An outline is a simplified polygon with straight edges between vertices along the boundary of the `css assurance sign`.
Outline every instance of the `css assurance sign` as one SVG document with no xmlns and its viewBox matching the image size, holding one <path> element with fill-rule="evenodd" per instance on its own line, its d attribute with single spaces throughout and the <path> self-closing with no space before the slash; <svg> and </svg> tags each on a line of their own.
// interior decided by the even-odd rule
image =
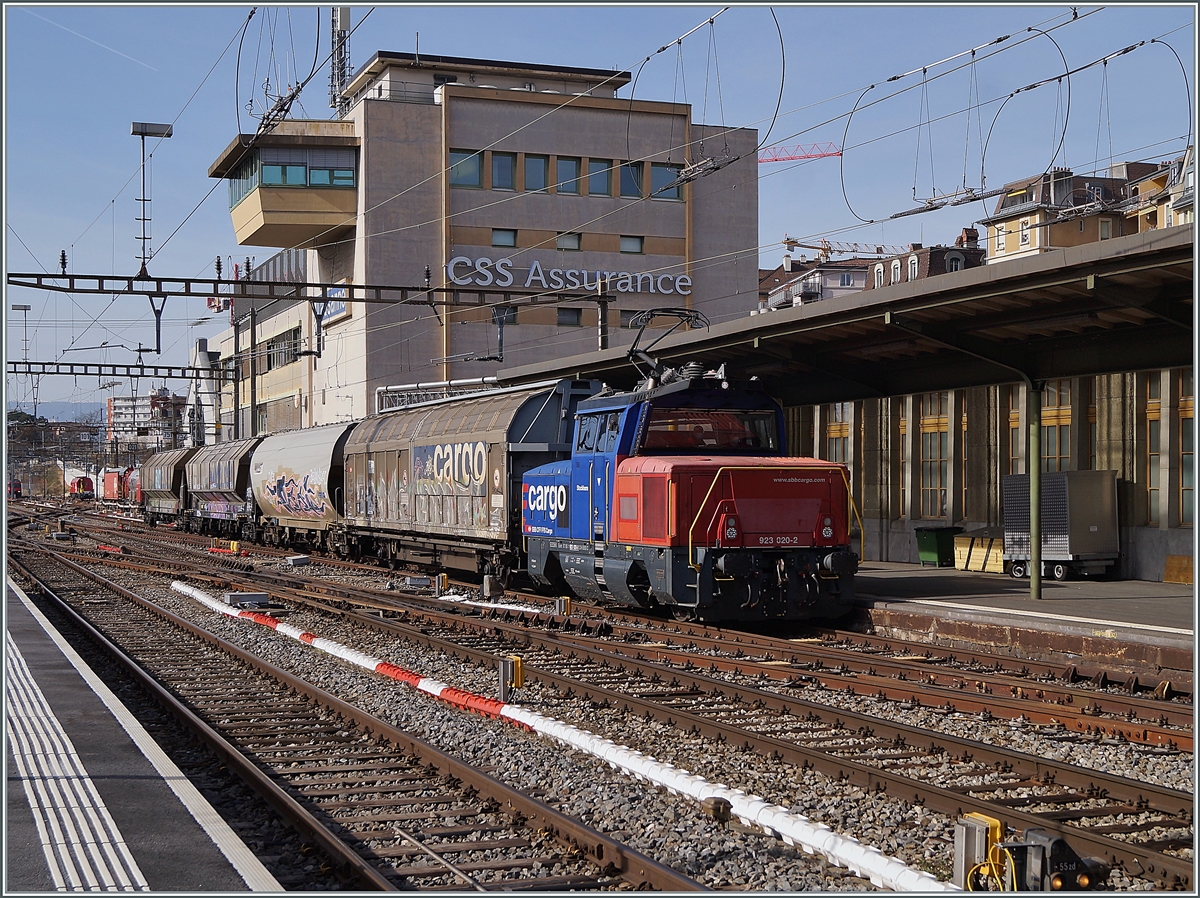
<svg viewBox="0 0 1200 898">
<path fill-rule="evenodd" d="M 629 293 L 643 293 L 689 295 L 692 291 L 692 280 L 690 276 L 631 272 L 552 268 L 545 271 L 535 259 L 529 268 L 522 287 L 526 289 L 534 287 L 547 290 L 598 290 L 602 283 L 606 291 Z M 485 257 L 474 259 L 459 255 L 446 264 L 446 276 L 455 285 L 506 288 L 514 284 L 513 260 L 506 258 L 495 260 Z"/>
</svg>

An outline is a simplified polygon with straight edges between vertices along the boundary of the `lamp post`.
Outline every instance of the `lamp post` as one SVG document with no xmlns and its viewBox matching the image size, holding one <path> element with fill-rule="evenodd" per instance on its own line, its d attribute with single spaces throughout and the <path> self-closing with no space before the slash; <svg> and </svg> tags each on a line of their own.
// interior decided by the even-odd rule
<svg viewBox="0 0 1200 898">
<path fill-rule="evenodd" d="M 12 311 L 19 311 L 23 313 L 23 361 L 28 361 L 28 336 L 27 325 L 28 313 L 31 309 L 31 305 L 27 304 L 12 304 Z M 35 389 L 34 396 L 33 416 L 36 417 L 36 398 L 37 394 Z"/>
<path fill-rule="evenodd" d="M 146 205 L 149 200 L 146 194 L 145 155 L 145 140 L 147 136 L 163 139 L 172 137 L 172 125 L 142 122 L 133 122 L 131 128 L 131 134 L 140 137 L 141 145 L 141 195 L 138 199 L 141 204 L 141 216 L 138 220 L 142 222 L 141 233 L 141 264 L 138 277 L 148 277 L 147 266 L 148 259 L 147 248 L 147 223 L 149 219 Z"/>
</svg>

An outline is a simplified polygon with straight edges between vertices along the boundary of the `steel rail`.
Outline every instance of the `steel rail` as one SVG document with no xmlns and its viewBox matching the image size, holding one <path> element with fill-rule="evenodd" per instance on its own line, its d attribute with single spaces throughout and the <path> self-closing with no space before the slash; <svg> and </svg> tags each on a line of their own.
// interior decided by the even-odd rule
<svg viewBox="0 0 1200 898">
<path fill-rule="evenodd" d="M 217 756 L 272 807 L 322 848 L 346 876 L 356 880 L 364 888 L 382 891 L 398 891 L 397 887 L 331 832 L 298 802 L 214 729 L 192 711 L 68 604 L 40 577 L 18 559 L 10 555 L 7 563 L 32 583 L 41 594 L 54 601 L 64 613 L 166 709 L 207 743 Z M 62 558 L 56 558 L 74 572 L 98 582 L 125 598 L 146 606 L 144 601 L 131 592 Z M 185 620 L 168 618 L 172 624 L 188 625 Z M 210 638 L 219 648 L 225 648 L 214 636 Z M 195 633 L 189 624 L 185 629 Z M 56 554 L 45 552 L 53 559 Z"/>
<path fill-rule="evenodd" d="M 299 678 L 216 636 L 95 573 L 44 548 L 42 553 L 81 575 L 162 617 L 173 624 L 298 691 L 377 738 L 385 739 L 445 775 L 469 784 L 526 819 L 535 821 L 558 841 L 578 848 L 607 873 L 618 875 L 637 886 L 670 891 L 710 891 L 707 887 L 680 873 L 487 775 L 456 758 Z"/>
<path fill-rule="evenodd" d="M 900 798 L 907 798 L 952 816 L 974 810 L 1028 828 L 1040 828 L 1064 835 L 1079 850 L 1085 849 L 1127 870 L 1188 888 L 1193 880 L 1193 863 L 1072 826 L 1047 817 L 1007 807 L 965 793 L 925 784 L 898 774 L 717 721 L 622 692 L 581 682 L 526 664 L 526 679 L 543 681 L 562 691 L 600 699 L 632 713 L 651 715 L 681 729 L 692 731 L 769 756 L 819 770 L 827 775 Z M 873 735 L 880 731 L 904 745 L 974 759 L 985 759 L 1004 769 L 1011 769 L 1031 782 L 1052 783 L 1079 790 L 1081 797 L 1106 796 L 1135 805 L 1152 801 L 1159 810 L 1191 820 L 1193 796 L 1178 790 L 1055 762 L 842 709 L 836 709 L 686 671 L 672 670 L 671 675 L 683 686 L 705 693 L 725 692 L 783 713 L 814 714 L 837 725 Z M 310 599 L 305 604 L 355 619 L 363 624 L 487 666 L 495 665 L 495 655 L 430 635 L 415 626 L 321 605 Z M 569 650 L 591 662 L 630 667 L 649 677 L 663 672 L 654 664 L 572 645 Z M 482 621 L 481 628 L 520 644 L 538 642 L 551 651 L 555 646 L 553 637 L 540 637 L 519 625 Z M 461 628 L 475 625 L 461 615 L 429 615 Z"/>
</svg>

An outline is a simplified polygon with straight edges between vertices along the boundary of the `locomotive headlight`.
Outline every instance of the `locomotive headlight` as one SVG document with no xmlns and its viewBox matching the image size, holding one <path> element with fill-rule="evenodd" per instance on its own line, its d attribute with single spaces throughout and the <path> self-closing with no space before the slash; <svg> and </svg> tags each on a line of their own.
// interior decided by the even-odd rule
<svg viewBox="0 0 1200 898">
<path fill-rule="evenodd" d="M 821 533 L 822 537 L 828 539 L 833 537 L 832 521 L 830 517 L 825 517 L 823 523 L 823 527 Z"/>
</svg>

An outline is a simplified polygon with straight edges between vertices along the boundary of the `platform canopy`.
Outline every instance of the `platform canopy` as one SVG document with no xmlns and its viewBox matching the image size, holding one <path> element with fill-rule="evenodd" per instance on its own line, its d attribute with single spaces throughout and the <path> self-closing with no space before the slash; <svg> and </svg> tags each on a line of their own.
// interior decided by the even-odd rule
<svg viewBox="0 0 1200 898">
<path fill-rule="evenodd" d="M 730 378 L 760 377 L 785 405 L 812 404 L 955 389 L 1029 379 L 1033 381 L 1192 365 L 1194 352 L 1193 241 L 1192 224 L 1091 243 L 751 316 L 748 302 L 746 317 L 666 338 L 652 352 L 665 366 L 678 366 L 693 359 L 713 368 L 725 363 Z M 496 372 L 502 383 L 517 383 L 562 376 L 600 379 L 617 388 L 631 388 L 638 378 L 623 349 L 612 349 Z"/>
</svg>

